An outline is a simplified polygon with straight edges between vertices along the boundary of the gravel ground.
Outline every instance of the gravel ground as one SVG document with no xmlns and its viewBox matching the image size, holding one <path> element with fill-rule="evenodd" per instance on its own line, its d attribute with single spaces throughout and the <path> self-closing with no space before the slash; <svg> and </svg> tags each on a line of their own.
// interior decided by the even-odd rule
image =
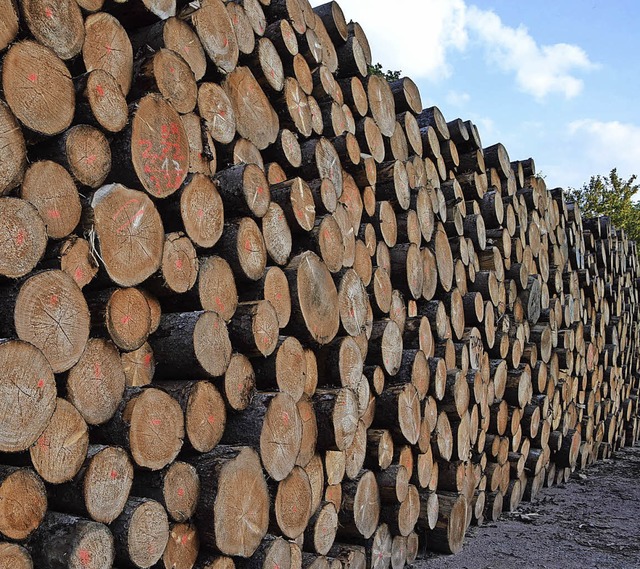
<svg viewBox="0 0 640 569">
<path fill-rule="evenodd" d="M 579 474 L 575 474 L 567 484 L 543 490 L 535 502 L 529 503 L 523 502 L 516 512 L 503 515 L 499 522 L 471 528 L 467 533 L 463 550 L 458 555 L 448 556 L 431 553 L 416 562 L 416 569 L 618 569 L 640 568 L 640 446 L 620 450 L 614 458 L 601 461 Z"/>
</svg>

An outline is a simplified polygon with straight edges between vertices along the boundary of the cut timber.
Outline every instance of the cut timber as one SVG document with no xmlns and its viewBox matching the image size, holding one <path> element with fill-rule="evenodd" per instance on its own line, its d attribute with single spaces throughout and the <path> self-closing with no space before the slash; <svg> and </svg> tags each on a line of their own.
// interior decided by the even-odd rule
<svg viewBox="0 0 640 569">
<path fill-rule="evenodd" d="M 236 310 L 238 302 L 238 296 L 234 277 L 228 263 L 222 257 L 213 256 L 200 259 L 200 264 L 198 286 L 198 295 L 203 309 L 218 313 L 226 322 L 232 317 Z"/>
<path fill-rule="evenodd" d="M 179 380 L 164 382 L 156 384 L 164 389 L 178 401 L 185 415 L 185 428 L 188 441 L 192 448 L 198 452 L 207 452 L 211 450 L 219 443 L 226 424 L 226 412 L 225 403 L 216 386 L 207 381 L 198 381 L 190 382 Z"/>
<path fill-rule="evenodd" d="M 198 112 L 200 116 L 205 122 L 206 128 L 214 140 L 223 144 L 231 143 L 236 133 L 236 117 L 231 102 L 224 89 L 219 85 L 215 83 L 205 82 L 200 85 L 197 98 L 198 108 Z"/>
<path fill-rule="evenodd" d="M 269 494 L 258 455 L 255 451 L 246 447 L 235 447 L 219 446 L 210 453 L 198 457 L 196 465 L 201 478 L 201 496 L 197 512 L 201 540 L 204 544 L 215 548 L 224 554 L 248 558 L 256 551 L 267 531 L 269 520 Z"/>
<path fill-rule="evenodd" d="M 88 517 L 102 523 L 110 523 L 120 515 L 126 503 L 132 484 L 134 474 L 133 465 L 127 452 L 123 448 L 100 445 L 90 445 L 88 450 L 87 457 L 77 476 L 72 481 L 57 486 L 51 489 L 50 498 L 53 509 L 61 510 Z"/>
<path fill-rule="evenodd" d="M 12 197 L 1 197 L 0 202 L 0 210 L 3 222 L 0 226 L 0 275 L 13 279 L 25 276 L 33 270 L 44 254 L 47 243 L 47 231 L 45 223 L 35 207 L 26 200 Z"/>
<path fill-rule="evenodd" d="M 222 73 L 231 73 L 236 67 L 239 55 L 239 50 L 233 23 L 229 14 L 221 0 L 204 0 L 192 16 L 191 20 L 206 53 L 209 58 Z"/>
<path fill-rule="evenodd" d="M 311 516 L 312 492 L 308 475 L 301 467 L 295 466 L 287 477 L 278 483 L 274 504 L 275 519 L 279 529 L 287 538 L 294 539 L 304 533 Z"/>
<path fill-rule="evenodd" d="M 189 66 L 196 80 L 200 81 L 205 74 L 207 62 L 203 47 L 195 31 L 182 19 L 175 17 L 171 17 L 142 30 L 141 33 L 133 36 L 133 42 L 137 49 L 143 44 L 155 51 L 166 48 L 181 56 Z"/>
<path fill-rule="evenodd" d="M 14 540 L 24 540 L 36 530 L 43 520 L 47 507 L 47 497 L 44 484 L 38 475 L 30 469 L 7 466 L 0 466 L 0 534 Z"/>
<path fill-rule="evenodd" d="M 178 112 L 182 114 L 189 113 L 195 109 L 198 90 L 193 72 L 187 63 L 180 55 L 169 49 L 161 48 L 146 60 L 142 59 L 137 64 L 140 68 L 134 82 L 135 88 L 134 92 L 159 92 L 174 108 Z"/>
<path fill-rule="evenodd" d="M 22 14 L 29 30 L 40 43 L 52 49 L 60 59 L 70 59 L 79 54 L 84 42 L 84 24 L 78 3 L 71 0 L 64 0 L 58 3 L 53 7 L 39 0 L 21 0 Z"/>
<path fill-rule="evenodd" d="M 165 198 L 178 190 L 187 176 L 189 165 L 189 144 L 186 132 L 177 112 L 162 96 L 153 93 L 144 97 L 137 103 L 132 122 L 131 132 L 121 139 L 122 147 L 117 144 L 114 150 L 114 168 L 119 169 L 119 179 L 123 179 L 135 186 L 138 181 L 149 194 L 157 198 Z"/>
<path fill-rule="evenodd" d="M 272 393 L 256 393 L 246 411 L 237 415 L 229 415 L 222 442 L 234 441 L 250 445 L 255 448 L 259 447 L 261 459 L 267 473 L 276 481 L 283 480 L 291 471 L 295 465 L 302 443 L 303 426 L 299 410 L 294 399 L 288 393 Z"/>
<path fill-rule="evenodd" d="M 55 239 L 61 239 L 72 233 L 80 220 L 82 206 L 81 206 L 79 194 L 71 176 L 65 168 L 54 162 L 47 160 L 33 163 L 27 170 L 20 191 L 20 196 L 35 206 L 41 217 L 46 223 L 48 237 Z"/>
<path fill-rule="evenodd" d="M 97 438 L 127 447 L 137 465 L 153 470 L 159 470 L 175 459 L 182 446 L 184 434 L 184 415 L 178 403 L 169 395 L 163 391 L 152 387 L 142 389 L 129 387 L 114 417 L 100 428 Z"/>
<path fill-rule="evenodd" d="M 17 341 L 8 341 L 0 345 L 0 369 L 4 370 L 0 384 L 0 398 L 3 402 L 3 412 L 0 421 L 0 450 L 4 452 L 15 452 L 25 450 L 33 444 L 42 433 L 49 422 L 56 406 L 56 388 L 53 373 L 50 365 L 40 350 L 25 342 Z"/>
<path fill-rule="evenodd" d="M 162 504 L 170 518 L 178 522 L 187 522 L 195 512 L 200 493 L 200 480 L 194 465 L 179 461 L 175 461 L 165 468 L 159 471 L 141 471 L 136 473 L 132 490 L 132 495 L 150 498 Z"/>
<path fill-rule="evenodd" d="M 311 252 L 305 252 L 292 260 L 285 270 L 292 294 L 293 319 L 290 325 L 296 324 L 296 328 L 300 329 L 302 323 L 307 337 L 310 333 L 312 339 L 319 344 L 328 344 L 336 335 L 339 328 L 339 318 L 338 295 L 335 284 L 328 269 L 318 256 Z"/>
<path fill-rule="evenodd" d="M 151 312 L 149 304 L 143 293 L 134 287 L 116 289 L 110 296 L 105 308 L 105 318 L 107 330 L 112 341 L 121 349 L 125 351 L 130 351 L 140 348 L 146 341 L 149 335 L 151 327 Z"/>
<path fill-rule="evenodd" d="M 367 539 L 373 535 L 378 525 L 381 505 L 378 487 L 374 473 L 363 469 L 357 478 L 343 483 L 343 503 L 339 515 L 341 525 L 338 531 L 339 536 L 355 537 L 362 536 Z"/>
<path fill-rule="evenodd" d="M 196 282 L 198 275 L 199 262 L 196 251 L 190 239 L 181 232 L 175 232 L 166 235 L 163 250 L 161 271 L 163 280 L 163 286 L 174 293 L 184 293 L 192 289 Z"/>
<path fill-rule="evenodd" d="M 467 499 L 462 495 L 457 495 L 439 494 L 439 508 L 438 521 L 435 528 L 428 534 L 427 544 L 427 548 L 437 551 L 454 554 L 460 551 L 463 545 L 465 532 L 467 525 Z"/>
<path fill-rule="evenodd" d="M 324 502 L 310 519 L 304 536 L 305 542 L 305 548 L 310 549 L 321 555 L 327 555 L 333 546 L 338 528 L 338 515 L 334 504 L 330 502 Z"/>
<path fill-rule="evenodd" d="M 15 569 L 33 569 L 33 564 L 31 556 L 25 548 L 19 545 L 10 543 L 2 542 L 0 545 L 0 564 L 4 567 Z"/>
<path fill-rule="evenodd" d="M 108 569 L 113 566 L 115 555 L 114 538 L 108 527 L 100 523 L 61 513 L 49 512 L 44 521 L 29 543 L 35 567 L 45 569 L 56 569 L 62 567 L 75 567 L 85 569 Z"/>
<path fill-rule="evenodd" d="M 117 82 L 126 97 L 131 87 L 133 71 L 133 50 L 127 33 L 115 17 L 104 12 L 100 12 L 89 15 L 85 21 L 85 40 L 82 50 L 83 62 L 88 73 L 96 69 L 101 69 L 109 73 Z"/>
<path fill-rule="evenodd" d="M 117 183 L 101 187 L 94 195 L 91 201 L 94 228 L 99 241 L 100 257 L 110 278 L 117 284 L 124 286 L 135 286 L 156 272 L 161 266 L 163 245 L 165 237 L 161 219 L 151 199 L 142 192 L 130 189 Z"/>
<path fill-rule="evenodd" d="M 176 569 L 191 569 L 194 565 L 197 559 L 200 547 L 196 526 L 189 523 L 175 523 L 170 526 L 169 538 L 162 557 L 164 567 L 170 567 Z"/>
<path fill-rule="evenodd" d="M 125 377 L 125 383 L 127 387 L 138 387 L 148 385 L 151 381 L 155 373 L 155 362 L 152 349 L 148 342 L 138 349 L 131 352 L 125 352 L 121 354 L 121 361 Z"/>
<path fill-rule="evenodd" d="M 134 497 L 128 500 L 122 512 L 110 526 L 115 539 L 116 563 L 124 565 L 143 568 L 152 566 L 161 558 L 166 546 L 169 536 L 169 525 L 166 511 L 161 504 L 151 499 Z"/>
<path fill-rule="evenodd" d="M 118 350 L 112 343 L 104 339 L 90 338 L 78 362 L 70 370 L 66 381 L 67 398 L 78 410 L 87 423 L 94 425 L 103 423 L 112 417 L 122 397 L 125 386 L 125 375 Z"/>
<path fill-rule="evenodd" d="M 89 335 L 90 319 L 87 304 L 82 293 L 73 279 L 67 274 L 58 270 L 42 271 L 31 277 L 23 284 L 17 297 L 14 316 L 17 335 L 21 339 L 41 349 L 56 374 L 68 370 L 80 359 L 85 348 Z"/>
<path fill-rule="evenodd" d="M 215 176 L 218 190 L 228 211 L 228 217 L 234 217 L 241 214 L 250 215 L 261 218 L 266 214 L 270 203 L 270 194 L 268 182 L 262 169 L 254 164 L 240 164 L 218 172 Z"/>
<path fill-rule="evenodd" d="M 216 312 L 203 312 L 179 313 L 166 314 L 162 316 L 160 328 L 150 339 L 156 359 L 156 376 L 160 379 L 175 379 L 177 372 L 182 379 L 201 379 L 209 375 L 215 377 L 222 376 L 227 369 L 231 356 L 232 348 L 226 324 Z"/>
<path fill-rule="evenodd" d="M 222 233 L 224 224 L 224 212 L 223 203 L 216 186 L 210 178 L 204 174 L 196 173 L 188 182 L 182 191 L 180 198 L 180 212 L 186 233 L 197 246 L 205 248 L 213 247 L 218 241 Z"/>
<path fill-rule="evenodd" d="M 383 136 L 392 137 L 396 124 L 396 114 L 394 97 L 391 89 L 388 83 L 383 77 L 376 75 L 370 75 L 367 79 L 367 83 L 366 88 L 369 101 L 369 108 L 373 117 Z"/>
<path fill-rule="evenodd" d="M 0 100 L 0 146 L 4 149 L 0 157 L 0 195 L 4 195 L 15 187 L 21 182 L 26 166 L 26 147 L 23 134 L 13 114 L 4 101 Z M 12 9 L 1 5 L 0 6 L 1 11 Z M 0 23 L 0 38 L 2 34 L 2 26 Z M 8 4 L 13 3 L 9 0 Z"/>
<path fill-rule="evenodd" d="M 231 102 L 236 118 L 236 125 L 238 134 L 252 142 L 258 149 L 263 150 L 278 139 L 279 121 L 278 116 L 249 68 L 243 67 L 238 67 L 228 75 L 224 82 L 223 86 Z"/>
<path fill-rule="evenodd" d="M 12 45 L 4 58 L 2 68 L 2 87 L 7 103 L 17 118 L 30 130 L 47 135 L 59 134 L 70 126 L 75 110 L 75 93 L 69 70 L 63 62 L 48 48 L 29 40 L 26 40 Z"/>
<path fill-rule="evenodd" d="M 13 0 L 2 0 L 0 3 L 0 12 L 3 16 L 0 20 L 0 51 L 6 49 L 14 40 L 19 30 L 19 12 L 17 3 Z"/>
<path fill-rule="evenodd" d="M 267 261 L 267 253 L 263 235 L 257 223 L 250 217 L 235 218 L 225 223 L 220 243 L 220 252 L 228 261 L 238 282 L 245 283 L 249 281 L 257 281 L 263 276 Z"/>
<path fill-rule="evenodd" d="M 29 449 L 31 461 L 39 475 L 46 481 L 53 484 L 58 484 L 70 480 L 80 469 L 86 456 L 89 442 L 89 436 L 87 424 L 73 405 L 64 399 L 58 398 L 55 411 L 48 425 L 33 446 Z"/>
<path fill-rule="evenodd" d="M 120 132 L 126 125 L 128 118 L 128 107 L 125 97 L 119 84 L 111 74 L 103 69 L 95 69 L 79 79 L 76 84 L 76 91 L 80 97 L 77 103 L 77 117 L 83 122 L 89 122 L 98 126 L 111 133 Z"/>
<path fill-rule="evenodd" d="M 358 403 L 356 393 L 350 388 L 317 390 L 313 398 L 318 426 L 318 448 L 322 450 L 333 448 L 344 451 L 353 443 L 358 426 Z"/>
</svg>

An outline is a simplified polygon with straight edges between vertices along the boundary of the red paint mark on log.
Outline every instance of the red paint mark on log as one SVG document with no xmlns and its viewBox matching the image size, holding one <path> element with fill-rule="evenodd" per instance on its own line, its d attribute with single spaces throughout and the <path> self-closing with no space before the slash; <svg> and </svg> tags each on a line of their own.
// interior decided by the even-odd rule
<svg viewBox="0 0 640 569">
<path fill-rule="evenodd" d="M 183 262 L 182 259 L 178 258 L 179 259 L 176 259 L 175 265 L 178 270 L 182 270 L 183 266 Z"/>
<path fill-rule="evenodd" d="M 184 497 L 185 493 L 185 492 L 184 488 L 180 487 L 179 489 L 178 487 L 177 493 L 179 497 Z"/>
<path fill-rule="evenodd" d="M 181 545 L 184 546 L 186 545 L 189 540 L 189 536 L 185 534 L 181 538 Z"/>
<path fill-rule="evenodd" d="M 288 413 L 286 411 L 282 413 L 282 419 L 285 426 L 288 426 L 290 421 L 290 417 Z"/>
<path fill-rule="evenodd" d="M 39 379 L 37 383 L 37 387 L 40 389 L 42 389 L 44 387 L 45 383 L 44 379 Z"/>
<path fill-rule="evenodd" d="M 51 209 L 47 211 L 48 218 L 49 217 L 53 219 L 60 219 L 61 217 L 61 215 L 58 209 Z"/>
<path fill-rule="evenodd" d="M 92 165 L 94 164 L 97 158 L 98 157 L 94 154 L 92 154 L 85 157 L 85 160 L 87 164 Z"/>
<path fill-rule="evenodd" d="M 112 480 L 116 480 L 118 476 L 118 472 L 116 470 L 112 470 L 110 473 L 110 477 Z"/>
<path fill-rule="evenodd" d="M 104 88 L 100 85 L 98 85 L 96 86 L 96 90 L 97 94 L 101 97 L 104 96 L 105 92 Z"/>
<path fill-rule="evenodd" d="M 198 218 L 202 218 L 204 216 L 204 212 L 203 209 L 198 209 L 196 213 L 196 215 Z"/>
<path fill-rule="evenodd" d="M 74 274 L 74 277 L 77 282 L 83 280 L 84 276 L 84 272 L 82 268 L 81 267 L 77 267 Z"/>
<path fill-rule="evenodd" d="M 92 553 L 85 549 L 80 549 L 78 553 L 79 560 L 82 565 L 88 565 L 92 560 Z"/>
<path fill-rule="evenodd" d="M 132 319 L 131 315 L 127 314 L 121 318 L 121 322 L 123 325 L 127 325 Z"/>
<path fill-rule="evenodd" d="M 48 436 L 44 434 L 39 437 L 37 442 L 38 446 L 41 450 L 48 450 L 50 447 L 50 441 Z"/>
<path fill-rule="evenodd" d="M 113 49 L 109 44 L 106 44 L 105 47 L 106 50 L 108 55 L 110 55 L 112 53 Z"/>
<path fill-rule="evenodd" d="M 36 83 L 38 78 L 38 75 L 35 73 L 30 73 L 32 74 L 28 75 L 28 80 L 33 83 Z"/>
<path fill-rule="evenodd" d="M 208 423 L 212 425 L 215 423 L 215 417 L 213 415 L 209 415 L 207 419 Z"/>
<path fill-rule="evenodd" d="M 218 308 L 220 311 L 224 311 L 225 309 L 225 305 L 220 298 L 221 297 L 215 297 L 215 303 Z"/>
<path fill-rule="evenodd" d="M 59 303 L 59 297 L 57 294 L 53 293 L 54 294 L 51 294 L 48 300 L 49 305 L 52 306 L 57 306 Z"/>
<path fill-rule="evenodd" d="M 19 229 L 16 236 L 15 241 L 18 246 L 22 246 L 24 244 L 26 237 L 26 233 L 23 229 Z"/>
<path fill-rule="evenodd" d="M 160 426 L 162 422 L 161 419 L 151 419 L 151 421 L 150 421 L 153 426 Z"/>
<path fill-rule="evenodd" d="M 49 6 L 48 5 L 45 9 L 45 13 L 46 17 L 50 19 L 53 18 L 53 11 L 51 7 Z"/>
<path fill-rule="evenodd" d="M 101 370 L 101 365 L 99 362 L 95 362 L 94 365 L 94 378 L 97 379 L 103 379 L 102 368 Z"/>
<path fill-rule="evenodd" d="M 145 366 L 145 367 L 149 367 L 151 363 L 152 357 L 152 355 L 150 354 L 146 354 L 143 361 Z"/>
</svg>

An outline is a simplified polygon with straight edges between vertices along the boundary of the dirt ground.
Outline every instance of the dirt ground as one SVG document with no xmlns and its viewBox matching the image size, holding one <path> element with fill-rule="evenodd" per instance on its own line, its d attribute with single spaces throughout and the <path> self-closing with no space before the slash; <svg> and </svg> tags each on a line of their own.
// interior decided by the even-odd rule
<svg viewBox="0 0 640 569">
<path fill-rule="evenodd" d="M 455 556 L 446 556 L 430 553 L 415 563 L 416 569 L 616 569 L 640 568 L 640 446 L 620 450 L 615 458 L 599 462 L 570 480 L 567 484 L 543 490 L 534 503 L 523 502 L 516 512 L 503 515 L 499 522 L 469 529 L 463 550 Z"/>
</svg>

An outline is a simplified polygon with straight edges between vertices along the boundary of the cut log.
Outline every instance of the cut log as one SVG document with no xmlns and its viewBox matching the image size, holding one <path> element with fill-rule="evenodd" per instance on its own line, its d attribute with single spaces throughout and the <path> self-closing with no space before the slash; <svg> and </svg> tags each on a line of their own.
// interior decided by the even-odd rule
<svg viewBox="0 0 640 569">
<path fill-rule="evenodd" d="M 120 515 L 127 501 L 132 484 L 134 473 L 133 466 L 127 452 L 123 448 L 100 445 L 90 445 L 84 463 L 75 477 L 69 482 L 51 488 L 50 495 L 50 502 L 54 508 L 86 517 L 102 523 L 110 523 Z"/>
<path fill-rule="evenodd" d="M 377 482 L 372 471 L 363 470 L 358 477 L 343 484 L 343 501 L 342 508 L 339 512 L 340 526 L 338 530 L 338 535 L 355 537 L 362 536 L 367 539 L 373 535 L 377 527 L 380 513 L 380 500 Z"/>
<path fill-rule="evenodd" d="M 121 514 L 110 525 L 115 541 L 116 563 L 137 567 L 149 567 L 159 561 L 166 547 L 169 536 L 169 525 L 166 512 L 162 505 L 154 500 L 143 498 L 129 498 Z"/>
<path fill-rule="evenodd" d="M 75 112 L 75 93 L 69 70 L 61 59 L 49 48 L 30 40 L 26 40 L 12 45 L 3 60 L 2 73 L 2 84 L 4 96 L 14 115 L 30 130 L 49 136 L 62 132 L 70 126 Z"/>
<path fill-rule="evenodd" d="M 1 197 L 0 202 L 0 210 L 5 221 L 0 227 L 0 275 L 13 279 L 25 276 L 35 268 L 45 252 L 47 241 L 47 231 L 45 223 L 35 207 L 26 200 L 10 197 Z"/>
<path fill-rule="evenodd" d="M 101 69 L 109 73 L 117 82 L 125 96 L 130 92 L 133 74 L 133 50 L 127 33 L 115 17 L 104 12 L 98 12 L 88 16 L 85 22 L 85 39 L 82 50 L 83 62 L 88 73 L 96 69 Z"/>
<path fill-rule="evenodd" d="M 77 364 L 72 367 L 67 378 L 67 396 L 80 413 L 86 422 L 92 425 L 98 425 L 110 419 L 115 412 L 124 391 L 126 377 L 123 368 L 118 351 L 112 343 L 102 339 L 92 338 L 88 342 Z"/>
<path fill-rule="evenodd" d="M 207 248 L 213 247 L 218 242 L 223 230 L 224 218 L 223 203 L 215 184 L 207 177 L 202 174 L 197 173 L 189 181 L 182 191 L 180 199 L 180 212 L 186 233 L 197 246 Z"/>
<path fill-rule="evenodd" d="M 25 548 L 20 545 L 4 542 L 0 544 L 0 561 L 5 567 L 9 567 L 13 569 L 33 569 L 33 564 L 31 556 Z"/>
<path fill-rule="evenodd" d="M 246 558 L 254 554 L 266 534 L 269 521 L 269 497 L 259 458 L 256 452 L 246 447 L 231 447 L 219 446 L 210 453 L 203 455 L 197 459 L 196 466 L 201 478 L 201 495 L 196 516 L 199 523 L 200 537 L 204 544 L 215 548 L 226 555 L 233 555 Z M 240 516 L 230 515 L 230 512 L 241 512 Z"/>
<path fill-rule="evenodd" d="M 29 544 L 35 567 L 46 569 L 54 569 L 61 567 L 77 566 L 89 569 L 106 569 L 114 564 L 115 556 L 115 547 L 113 535 L 107 526 L 75 516 L 60 513 L 50 512 L 39 529 L 30 541 Z"/>
<path fill-rule="evenodd" d="M 0 533 L 7 538 L 15 540 L 23 540 L 27 538 L 41 525 L 47 509 L 47 496 L 43 481 L 30 469 L 7 466 L 1 465 L 0 470 Z M 20 500 L 15 500 L 18 495 Z"/>
<path fill-rule="evenodd" d="M 136 465 L 153 470 L 159 470 L 175 459 L 182 446 L 184 434 L 184 418 L 182 410 L 179 405 L 171 396 L 156 388 L 128 388 L 113 418 L 99 428 L 96 432 L 97 438 L 106 442 L 123 446 L 129 449 Z"/>
<path fill-rule="evenodd" d="M 239 55 L 238 43 L 236 37 L 232 20 L 223 3 L 219 0 L 205 0 L 191 16 L 191 21 L 196 31 L 208 58 L 213 62 L 222 73 L 231 73 L 236 67 Z"/>
<path fill-rule="evenodd" d="M 226 324 L 216 312 L 200 312 L 163 314 L 159 330 L 149 339 L 156 359 L 156 376 L 160 379 L 174 379 L 177 372 L 184 379 L 200 379 L 207 376 L 222 376 L 227 369 L 231 356 L 232 348 Z"/>
<path fill-rule="evenodd" d="M 39 475 L 46 481 L 52 484 L 58 484 L 70 480 L 80 469 L 86 457 L 89 441 L 89 435 L 87 425 L 81 415 L 72 404 L 65 400 L 58 398 L 56 408 L 49 423 L 34 445 L 29 450 L 32 463 Z"/>
<path fill-rule="evenodd" d="M 190 464 L 178 460 L 161 470 L 152 472 L 142 471 L 136 474 L 132 490 L 132 495 L 154 499 L 163 506 L 172 520 L 179 522 L 187 522 L 195 512 L 200 493 L 200 480 L 195 468 Z"/>
<path fill-rule="evenodd" d="M 160 216 L 148 196 L 141 192 L 129 189 L 119 184 L 105 185 L 94 194 L 91 203 L 93 215 L 93 226 L 98 239 L 101 259 L 110 278 L 117 284 L 124 286 L 135 286 L 156 272 L 161 267 L 164 232 Z"/>
<path fill-rule="evenodd" d="M 61 239 L 71 234 L 78 224 L 81 216 L 81 207 L 80 198 L 76 187 L 70 175 L 65 168 L 54 162 L 46 160 L 33 163 L 27 170 L 20 191 L 20 197 L 34 205 L 41 217 L 46 222 L 48 236 L 54 239 Z"/>
<path fill-rule="evenodd" d="M 39 273 L 29 278 L 22 286 L 16 300 L 15 311 L 15 326 L 19 338 L 40 348 L 56 373 L 68 370 L 78 361 L 84 350 L 89 336 L 89 311 L 85 300 L 79 288 L 70 276 L 62 271 L 52 270 Z"/>
<path fill-rule="evenodd" d="M 236 118 L 236 125 L 238 134 L 252 142 L 261 150 L 276 141 L 279 128 L 279 120 L 275 111 L 249 68 L 243 67 L 238 67 L 228 75 L 223 85 L 232 105 Z"/>
</svg>

